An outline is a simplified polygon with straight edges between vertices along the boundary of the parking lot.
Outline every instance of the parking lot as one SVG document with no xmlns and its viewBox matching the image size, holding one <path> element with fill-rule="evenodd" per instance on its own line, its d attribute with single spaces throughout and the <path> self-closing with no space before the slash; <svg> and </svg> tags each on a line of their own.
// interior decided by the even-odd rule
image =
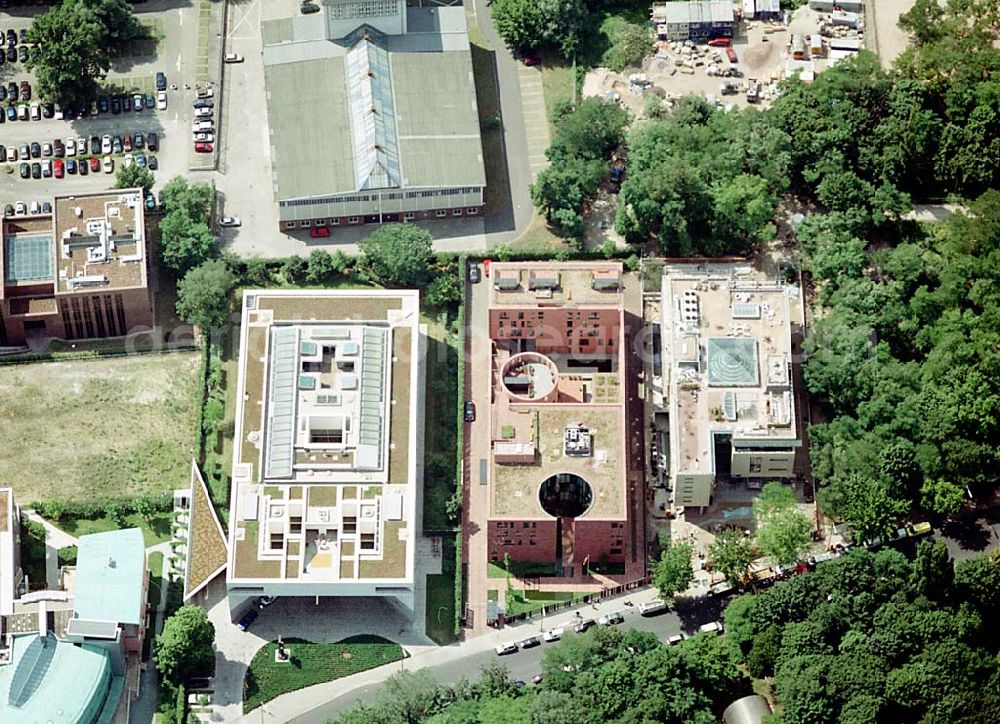
<svg viewBox="0 0 1000 724">
<path fill-rule="evenodd" d="M 0 126 L 0 143 L 7 147 L 75 138 L 95 136 L 156 133 L 159 141 L 156 177 L 157 187 L 177 175 L 186 174 L 191 166 L 202 161 L 193 149 L 191 126 L 194 110 L 191 105 L 196 96 L 196 73 L 201 33 L 197 2 L 178 4 L 177 0 L 152 0 L 135 6 L 136 17 L 150 27 L 157 39 L 136 44 L 134 54 L 121 57 L 114 62 L 104 82 L 112 92 L 155 92 L 155 73 L 162 70 L 167 78 L 167 110 L 123 111 L 117 115 L 109 112 L 72 120 L 47 119 L 7 122 Z M 50 200 L 52 196 L 99 191 L 113 185 L 113 177 L 102 173 L 67 175 L 63 178 L 21 179 L 19 172 L 19 162 L 0 165 L 0 204 Z M 0 12 L 0 31 L 26 29 L 38 10 L 16 6 Z M 34 79 L 21 62 L 0 65 L 0 79 L 3 83 L 28 81 L 34 86 Z M 121 165 L 123 154 L 117 154 L 115 169 Z M 32 101 L 39 100 L 33 87 Z"/>
</svg>

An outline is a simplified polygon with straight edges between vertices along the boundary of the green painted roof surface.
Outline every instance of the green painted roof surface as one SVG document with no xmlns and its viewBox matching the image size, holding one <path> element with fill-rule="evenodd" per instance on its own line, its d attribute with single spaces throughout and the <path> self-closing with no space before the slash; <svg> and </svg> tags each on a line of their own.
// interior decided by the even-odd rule
<svg viewBox="0 0 1000 724">
<path fill-rule="evenodd" d="M 13 663 L 0 667 L 0 721 L 21 724 L 74 724 L 80 721 L 92 721 L 100 710 L 100 704 L 112 679 L 108 655 L 99 649 L 85 645 L 80 647 L 57 641 L 55 654 L 42 680 L 33 694 L 19 709 L 9 705 L 11 683 L 26 651 L 37 635 L 20 635 L 13 638 Z"/>
<path fill-rule="evenodd" d="M 112 621 L 124 624 L 141 624 L 145 603 L 143 592 L 146 574 L 145 546 L 141 529 L 132 528 L 82 536 L 79 540 L 74 601 L 74 617 L 87 620 Z"/>
</svg>

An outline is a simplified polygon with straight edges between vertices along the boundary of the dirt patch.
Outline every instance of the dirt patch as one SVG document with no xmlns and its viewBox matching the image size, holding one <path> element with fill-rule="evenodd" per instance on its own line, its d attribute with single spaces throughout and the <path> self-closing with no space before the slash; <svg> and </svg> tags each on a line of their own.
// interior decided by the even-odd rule
<svg viewBox="0 0 1000 724">
<path fill-rule="evenodd" d="M 742 57 L 744 66 L 748 71 L 756 73 L 762 69 L 773 66 L 775 63 L 778 52 L 779 43 L 767 41 L 747 48 L 743 53 Z"/>
<path fill-rule="evenodd" d="M 35 500 L 81 500 L 93 498 L 120 497 L 170 490 L 188 483 L 190 459 L 194 451 L 198 361 L 198 353 L 177 353 L 0 367 L 0 479 L 11 486 L 22 504 Z"/>
</svg>

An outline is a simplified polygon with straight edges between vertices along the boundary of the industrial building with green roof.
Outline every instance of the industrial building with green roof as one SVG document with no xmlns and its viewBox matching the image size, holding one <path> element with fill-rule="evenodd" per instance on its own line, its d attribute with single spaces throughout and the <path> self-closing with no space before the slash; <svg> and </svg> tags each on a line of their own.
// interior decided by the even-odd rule
<svg viewBox="0 0 1000 724">
<path fill-rule="evenodd" d="M 265 22 L 262 27 L 273 180 L 281 230 L 480 214 L 484 204 L 485 177 L 474 79 L 463 7 L 406 7 L 405 0 L 369 0 L 365 2 L 329 0 L 321 13 Z"/>
</svg>

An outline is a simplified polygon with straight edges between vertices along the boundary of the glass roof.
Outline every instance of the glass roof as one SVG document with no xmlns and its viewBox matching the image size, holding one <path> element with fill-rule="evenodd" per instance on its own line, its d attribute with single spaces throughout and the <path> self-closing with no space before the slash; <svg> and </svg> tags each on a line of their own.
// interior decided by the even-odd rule
<svg viewBox="0 0 1000 724">
<path fill-rule="evenodd" d="M 22 708 L 37 690 L 45 678 L 56 652 L 57 646 L 57 639 L 50 633 L 43 636 L 39 636 L 33 640 L 15 670 L 9 691 L 8 705 L 17 708 Z"/>
<path fill-rule="evenodd" d="M 355 178 L 358 190 L 401 187 L 402 183 L 392 90 L 389 54 L 383 44 L 384 35 L 368 27 L 345 56 L 351 131 L 354 149 Z"/>
</svg>

